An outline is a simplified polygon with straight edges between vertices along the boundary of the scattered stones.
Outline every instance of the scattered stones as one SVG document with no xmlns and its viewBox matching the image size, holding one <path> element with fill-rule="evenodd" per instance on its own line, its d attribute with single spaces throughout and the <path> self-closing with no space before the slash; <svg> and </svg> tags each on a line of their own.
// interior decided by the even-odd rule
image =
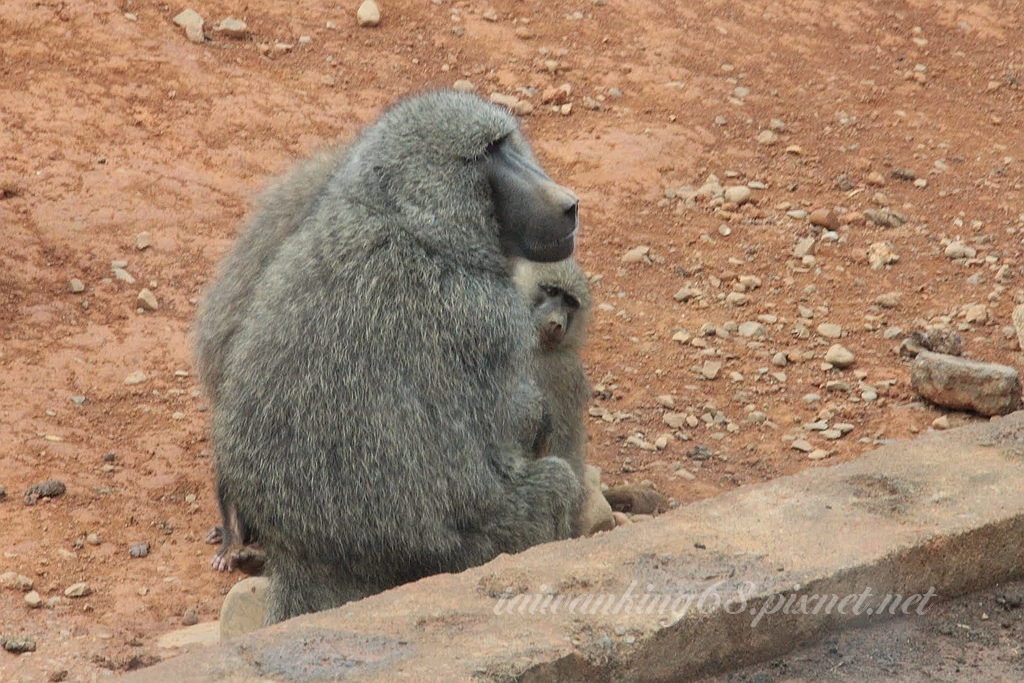
<svg viewBox="0 0 1024 683">
<path fill-rule="evenodd" d="M 19 590 L 24 592 L 32 590 L 34 583 L 31 578 L 11 571 L 0 574 L 0 589 Z"/>
<path fill-rule="evenodd" d="M 682 429 L 686 424 L 686 415 L 682 413 L 668 412 L 663 415 L 663 422 L 672 429 Z"/>
<path fill-rule="evenodd" d="M 886 309 L 893 309 L 898 307 L 902 293 L 894 291 L 880 295 L 875 300 L 875 304 Z"/>
<path fill-rule="evenodd" d="M 147 557 L 150 551 L 150 545 L 147 541 L 133 544 L 129 548 L 129 553 L 131 557 L 137 559 Z"/>
<path fill-rule="evenodd" d="M 809 460 L 817 461 L 818 460 L 822 460 L 826 458 L 830 455 L 829 451 L 822 449 L 815 449 L 808 453 L 807 458 Z"/>
<path fill-rule="evenodd" d="M 988 318 L 988 310 L 986 304 L 974 304 L 966 308 L 962 314 L 965 322 L 969 324 L 983 324 L 987 322 Z"/>
<path fill-rule="evenodd" d="M 229 38 L 238 39 L 246 39 L 249 35 L 248 27 L 246 23 L 239 19 L 229 17 L 224 19 L 214 27 L 214 31 L 221 33 Z"/>
<path fill-rule="evenodd" d="M 713 380 L 717 378 L 722 368 L 722 363 L 719 361 L 706 360 L 703 365 L 700 373 L 702 378 L 709 380 Z"/>
<path fill-rule="evenodd" d="M 20 654 L 28 652 L 34 652 L 36 649 L 36 643 L 34 639 L 26 636 L 12 636 L 4 635 L 0 637 L 0 645 L 5 650 L 14 654 Z"/>
<path fill-rule="evenodd" d="M 99 535 L 94 532 L 92 532 L 86 535 L 86 542 L 91 545 L 96 546 L 100 544 L 101 542 Z"/>
<path fill-rule="evenodd" d="M 69 291 L 72 293 L 80 293 L 85 291 L 85 285 L 80 279 L 76 278 L 72 278 L 69 282 Z"/>
<path fill-rule="evenodd" d="M 825 357 L 825 361 L 838 368 L 843 369 L 847 368 L 854 364 L 855 360 L 854 354 L 843 346 L 839 344 L 834 344 L 827 351 Z"/>
<path fill-rule="evenodd" d="M 203 32 L 204 22 L 203 18 L 193 9 L 185 9 L 173 18 L 173 22 L 184 29 L 186 36 L 190 42 L 197 43 L 203 43 L 205 39 Z"/>
<path fill-rule="evenodd" d="M 126 385 L 136 385 L 140 384 L 144 382 L 148 379 L 145 373 L 141 371 L 136 371 L 126 376 L 123 382 Z"/>
<path fill-rule="evenodd" d="M 751 191 L 749 187 L 742 185 L 725 187 L 723 195 L 725 201 L 738 205 L 742 205 L 750 201 L 751 195 Z"/>
<path fill-rule="evenodd" d="M 914 332 L 899 345 L 899 354 L 904 357 L 914 358 L 922 351 L 930 351 L 935 353 L 956 356 L 960 356 L 963 351 L 963 339 L 957 332 L 942 328 L 934 328 L 926 330 Z"/>
<path fill-rule="evenodd" d="M 880 270 L 898 261 L 899 257 L 894 251 L 891 244 L 884 242 L 875 242 L 870 245 L 867 251 L 867 256 L 869 264 L 872 270 Z"/>
<path fill-rule="evenodd" d="M 42 607 L 43 601 L 39 593 L 34 590 L 32 590 L 24 595 L 24 601 L 29 608 L 36 609 Z"/>
<path fill-rule="evenodd" d="M 25 505 L 34 505 L 39 499 L 46 498 L 56 498 L 66 493 L 66 487 L 63 482 L 54 479 L 45 481 L 32 486 L 25 492 Z"/>
<path fill-rule="evenodd" d="M 899 212 L 886 208 L 876 210 L 870 209 L 863 211 L 864 217 L 876 225 L 881 227 L 896 228 L 901 226 L 907 222 L 907 216 Z"/>
<path fill-rule="evenodd" d="M 966 410 L 989 416 L 1007 414 L 1021 407 L 1021 384 L 1017 369 L 1007 366 L 969 360 L 950 355 L 921 351 L 911 365 L 911 387 L 921 396 L 937 405 L 958 410 Z"/>
<path fill-rule="evenodd" d="M 112 271 L 116 279 L 130 285 L 137 283 L 135 279 L 124 267 L 113 267 Z"/>
<path fill-rule="evenodd" d="M 772 358 L 771 363 L 778 367 L 786 367 L 789 363 L 789 359 L 788 355 L 784 352 L 777 352 Z"/>
<path fill-rule="evenodd" d="M 152 244 L 150 233 L 146 232 L 141 232 L 136 237 L 136 248 L 141 251 L 149 248 Z"/>
<path fill-rule="evenodd" d="M 739 325 L 738 332 L 739 336 L 747 338 L 764 338 L 767 334 L 767 329 L 762 323 L 754 321 L 747 321 Z"/>
<path fill-rule="evenodd" d="M 829 230 L 836 230 L 839 226 L 839 220 L 837 215 L 833 209 L 827 208 L 820 208 L 812 211 L 809 215 L 809 222 L 813 225 L 825 228 Z"/>
<path fill-rule="evenodd" d="M 948 416 L 943 415 L 933 420 L 931 424 L 934 429 L 939 430 L 945 430 L 950 428 L 950 422 Z"/>
<path fill-rule="evenodd" d="M 356 14 L 358 25 L 362 27 L 375 27 L 379 25 L 381 18 L 379 7 L 373 0 L 365 0 L 359 7 Z"/>
<path fill-rule="evenodd" d="M 152 311 L 156 311 L 159 307 L 157 299 L 153 292 L 149 288 L 144 288 L 137 294 L 137 302 L 142 309 Z"/>
<path fill-rule="evenodd" d="M 65 597 L 76 598 L 85 597 L 93 593 L 92 589 L 87 582 L 78 582 L 67 587 L 64 592 Z"/>
<path fill-rule="evenodd" d="M 779 136 L 775 131 L 769 130 L 762 130 L 757 136 L 756 140 L 759 145 L 768 146 L 774 145 L 779 141 Z"/>
<path fill-rule="evenodd" d="M 959 241 L 953 241 L 945 249 L 944 254 L 946 257 L 954 260 L 958 259 L 975 258 L 977 254 L 977 250 Z"/>
<path fill-rule="evenodd" d="M 630 249 L 622 256 L 621 261 L 626 264 L 641 263 L 650 263 L 651 261 L 649 257 L 650 246 L 641 245 Z"/>
<path fill-rule="evenodd" d="M 198 616 L 195 609 L 187 609 L 182 618 L 182 625 L 187 627 L 196 625 L 199 621 Z"/>
<path fill-rule="evenodd" d="M 673 396 L 669 395 L 661 395 L 656 397 L 656 400 L 659 405 L 670 410 L 674 409 L 676 404 Z"/>
<path fill-rule="evenodd" d="M 799 240 L 793 249 L 792 255 L 798 259 L 808 255 L 813 255 L 815 250 L 815 237 L 806 237 Z"/>
<path fill-rule="evenodd" d="M 827 429 L 820 432 L 820 436 L 825 439 L 830 440 L 836 440 L 842 437 L 843 433 L 836 429 Z"/>
<path fill-rule="evenodd" d="M 477 91 L 477 86 L 470 81 L 465 79 L 455 80 L 451 89 L 462 92 L 472 93 Z"/>
<path fill-rule="evenodd" d="M 684 303 L 694 299 L 699 298 L 703 294 L 700 290 L 690 286 L 684 286 L 673 295 L 673 298 L 678 302 Z"/>
<path fill-rule="evenodd" d="M 820 336 L 831 339 L 839 339 L 842 335 L 842 329 L 840 325 L 833 323 L 822 323 L 817 326 L 816 331 Z"/>
<path fill-rule="evenodd" d="M 520 115 L 529 115 L 533 110 L 533 105 L 514 96 L 504 94 L 497 92 L 492 92 L 489 98 L 491 102 L 507 108 L 514 113 Z"/>
<path fill-rule="evenodd" d="M 698 444 L 685 453 L 687 457 L 693 460 L 700 461 L 705 461 L 711 459 L 713 456 L 713 451 L 707 446 L 702 444 Z"/>
<path fill-rule="evenodd" d="M 220 642 L 226 642 L 261 628 L 265 619 L 267 606 L 267 590 L 269 586 L 269 579 L 265 577 L 248 577 L 233 586 L 224 600 L 220 615 Z"/>
<path fill-rule="evenodd" d="M 809 453 L 813 451 L 814 447 L 807 441 L 803 439 L 798 439 L 793 441 L 791 445 L 792 449 L 805 453 Z"/>
<path fill-rule="evenodd" d="M 1024 350 L 1024 303 L 1015 307 L 1012 312 L 1012 320 L 1018 339 L 1020 347 Z"/>
</svg>

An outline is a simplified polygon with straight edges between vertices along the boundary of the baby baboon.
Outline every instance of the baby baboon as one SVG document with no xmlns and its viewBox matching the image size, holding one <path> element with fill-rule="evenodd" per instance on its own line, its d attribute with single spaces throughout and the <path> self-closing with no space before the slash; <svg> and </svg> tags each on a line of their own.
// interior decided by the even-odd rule
<svg viewBox="0 0 1024 683">
<path fill-rule="evenodd" d="M 514 274 L 516 284 L 531 306 L 533 321 L 539 337 L 540 344 L 534 358 L 533 375 L 546 401 L 551 417 L 551 433 L 547 445 L 548 453 L 567 460 L 579 478 L 583 479 L 587 440 L 583 416 L 591 396 L 591 388 L 580 357 L 592 304 L 588 281 L 574 259 L 552 263 L 517 262 Z"/>
<path fill-rule="evenodd" d="M 312 199 L 284 221 L 300 226 L 272 252 L 246 296 L 229 340 L 221 341 L 221 377 L 213 404 L 213 446 L 218 491 L 226 510 L 234 510 L 265 550 L 270 584 L 267 623 L 336 606 L 430 574 L 460 570 L 538 543 L 567 537 L 583 490 L 571 468 L 559 457 L 534 458 L 529 450 L 543 424 L 543 401 L 529 371 L 536 340 L 528 308 L 512 282 L 510 257 L 555 262 L 572 254 L 578 200 L 544 174 L 509 112 L 467 94 L 439 91 L 401 101 L 359 135 Z"/>
<path fill-rule="evenodd" d="M 197 315 L 195 339 L 195 362 L 206 394 L 215 406 L 219 397 L 228 350 L 234 337 L 247 313 L 253 290 L 260 285 L 263 272 L 283 243 L 297 231 L 321 194 L 327 181 L 337 168 L 346 150 L 345 145 L 320 151 L 285 175 L 264 194 L 259 211 L 244 229 L 220 268 L 219 276 L 206 294 Z M 248 574 L 263 568 L 252 564 L 251 552 L 242 548 L 257 541 L 235 508 L 226 506 L 218 490 L 217 495 L 222 519 L 221 526 L 212 527 L 206 537 L 208 543 L 221 545 L 210 562 L 215 569 L 226 572 L 237 566 Z"/>
</svg>

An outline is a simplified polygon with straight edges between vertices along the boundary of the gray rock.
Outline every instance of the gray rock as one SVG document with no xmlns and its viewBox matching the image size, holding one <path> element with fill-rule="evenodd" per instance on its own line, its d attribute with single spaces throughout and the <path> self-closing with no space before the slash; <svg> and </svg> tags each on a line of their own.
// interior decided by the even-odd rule
<svg viewBox="0 0 1024 683">
<path fill-rule="evenodd" d="M 43 601 L 39 593 L 34 590 L 32 590 L 25 594 L 24 599 L 27 606 L 33 609 L 39 608 L 43 605 Z"/>
<path fill-rule="evenodd" d="M 709 380 L 713 380 L 717 378 L 722 367 L 722 363 L 719 361 L 706 360 L 703 365 L 700 373 L 702 377 Z"/>
<path fill-rule="evenodd" d="M 0 574 L 0 589 L 4 589 L 19 590 L 24 592 L 32 590 L 34 583 L 31 578 L 11 571 Z"/>
<path fill-rule="evenodd" d="M 136 237 L 136 248 L 141 251 L 149 248 L 152 244 L 151 235 L 147 232 L 141 232 Z"/>
<path fill-rule="evenodd" d="M 245 39 L 249 34 L 248 28 L 245 22 L 235 18 L 230 17 L 224 19 L 213 28 L 216 32 L 221 33 L 228 37 L 236 39 Z"/>
<path fill-rule="evenodd" d="M 136 280 L 129 272 L 122 267 L 114 267 L 112 270 L 114 275 L 117 280 L 124 282 L 127 284 L 135 284 Z"/>
<path fill-rule="evenodd" d="M 150 551 L 150 546 L 148 542 L 141 542 L 130 545 L 129 553 L 132 558 L 142 558 L 147 557 Z"/>
<path fill-rule="evenodd" d="M 682 413 L 668 412 L 663 415 L 663 422 L 672 429 L 681 429 L 686 423 L 686 415 Z"/>
<path fill-rule="evenodd" d="M 154 293 L 149 288 L 144 288 L 137 294 L 137 302 L 141 308 L 151 311 L 156 311 L 159 307 L 158 301 Z"/>
<path fill-rule="evenodd" d="M 184 29 L 187 39 L 194 43 L 203 43 L 205 39 L 203 32 L 204 20 L 194 9 L 185 9 L 173 18 L 173 22 Z"/>
<path fill-rule="evenodd" d="M 80 279 L 76 278 L 72 278 L 69 283 L 69 289 L 71 293 L 82 293 L 85 289 L 85 285 Z"/>
<path fill-rule="evenodd" d="M 224 643 L 261 628 L 264 622 L 267 606 L 267 592 L 270 581 L 265 577 L 249 577 L 234 585 L 224 600 L 220 615 L 220 641 Z"/>
<path fill-rule="evenodd" d="M 974 258 L 977 254 L 977 250 L 959 241 L 953 241 L 948 245 L 944 251 L 945 256 L 952 259 Z"/>
<path fill-rule="evenodd" d="M 5 635 L 0 637 L 0 645 L 5 650 L 14 654 L 20 654 L 28 652 L 34 652 L 36 649 L 36 643 L 34 639 L 26 636 L 9 636 Z"/>
<path fill-rule="evenodd" d="M 762 338 L 766 336 L 767 332 L 765 325 L 754 321 L 747 321 L 739 325 L 738 332 L 739 336 L 749 338 Z"/>
<path fill-rule="evenodd" d="M 55 498 L 63 495 L 66 491 L 66 487 L 64 483 L 58 480 L 48 480 L 31 486 L 26 492 L 25 497 L 25 503 L 28 505 L 34 505 L 39 498 Z"/>
<path fill-rule="evenodd" d="M 64 592 L 65 597 L 74 598 L 84 597 L 92 594 L 92 590 L 87 582 L 80 582 L 71 585 L 66 588 Z"/>
<path fill-rule="evenodd" d="M 827 351 L 825 357 L 825 361 L 838 368 L 847 368 L 854 364 L 855 360 L 854 354 L 843 346 L 839 344 L 834 344 Z"/>
<path fill-rule="evenodd" d="M 142 383 L 146 381 L 147 377 L 143 371 L 135 371 L 129 375 L 123 380 L 124 384 L 129 385 L 137 385 Z"/>
<path fill-rule="evenodd" d="M 841 337 L 842 329 L 840 325 L 832 323 L 823 323 L 818 325 L 817 330 L 818 334 L 829 339 L 837 339 Z"/>
<path fill-rule="evenodd" d="M 374 27 L 380 24 L 381 17 L 380 10 L 376 3 L 372 0 L 365 0 L 359 7 L 356 14 L 358 25 L 365 27 Z"/>
<path fill-rule="evenodd" d="M 740 205 L 747 203 L 750 199 L 752 194 L 750 188 L 742 185 L 730 186 L 724 189 L 724 197 L 725 201 Z"/>
<path fill-rule="evenodd" d="M 921 351 L 911 365 L 911 387 L 928 401 L 944 407 L 975 412 L 987 416 L 1007 414 L 1021 407 L 1021 384 L 1018 372 L 1012 367 L 970 360 L 950 355 Z"/>
</svg>

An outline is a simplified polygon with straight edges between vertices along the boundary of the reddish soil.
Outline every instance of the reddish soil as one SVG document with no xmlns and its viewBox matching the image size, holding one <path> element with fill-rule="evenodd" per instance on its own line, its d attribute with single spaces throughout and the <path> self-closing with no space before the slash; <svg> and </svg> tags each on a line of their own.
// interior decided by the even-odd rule
<svg viewBox="0 0 1024 683">
<path fill-rule="evenodd" d="M 0 11 L 0 482 L 8 494 L 0 509 L 0 569 L 30 577 L 43 601 L 59 596 L 59 605 L 30 610 L 17 589 L 0 589 L 0 634 L 33 636 L 37 652 L 19 656 L 0 651 L 0 680 L 91 680 L 162 657 L 154 638 L 192 618 L 214 620 L 234 576 L 210 572 L 204 533 L 216 520 L 206 406 L 191 368 L 189 333 L 197 301 L 261 185 L 316 147 L 346 138 L 401 95 L 468 79 L 483 94 L 516 95 L 534 106 L 522 122 L 549 173 L 581 196 L 583 230 L 577 257 L 595 278 L 596 313 L 586 363 L 598 391 L 590 423 L 592 458 L 610 484 L 648 480 L 680 504 L 810 467 L 850 460 L 879 440 L 912 437 L 944 413 L 916 400 L 888 329 L 942 325 L 959 331 L 972 358 L 1020 366 L 1021 356 L 1009 315 L 1022 296 L 1024 7 L 1021 2 L 662 0 L 381 1 L 383 22 L 375 29 L 358 27 L 354 7 L 300 0 L 207 1 L 191 5 L 207 20 L 207 42 L 193 45 L 170 19 L 185 7 L 142 0 L 7 0 Z M 679 188 L 702 186 L 712 173 L 725 185 L 753 184 L 752 201 L 738 206 L 701 197 L 687 204 Z M 30 486 L 52 477 L 66 482 L 66 495 L 28 507 L 22 497 Z M 816 419 L 853 424 L 852 432 L 833 442 L 800 428 Z M 830 208 L 840 218 L 832 235 L 787 212 Z M 824 353 L 837 340 L 856 355 L 847 370 L 822 368 Z M 210 28 L 229 15 L 246 20 L 251 36 L 234 40 Z M 886 243 L 900 259 L 876 271 L 866 256 L 873 243 Z M 899 227 L 882 227 L 864 216 L 887 206 L 907 218 Z M 731 326 L 761 317 L 767 337 L 746 340 Z M 727 300 L 745 275 L 761 279 L 740 307 Z M 956 238 L 975 250 L 975 256 L 953 261 L 943 251 Z M 145 286 L 158 298 L 159 310 L 139 312 L 137 294 Z M 791 447 L 798 436 L 828 456 L 814 461 Z M 793 257 L 794 246 L 804 237 L 817 237 L 813 256 Z M 815 331 L 822 321 L 841 325 L 842 339 L 826 339 Z M 675 431 L 665 424 L 666 411 L 697 419 Z M 125 260 L 134 285 L 113 277 L 111 261 Z M 93 594 L 67 599 L 65 587 L 87 581 Z M 722 362 L 716 379 L 700 379 L 706 360 Z M 148 541 L 149 556 L 133 560 L 128 547 Z M 628 249 L 649 247 L 640 262 L 624 263 Z M 696 444 L 711 449 L 710 460 L 688 457 Z M 673 298 L 684 286 L 700 292 L 686 303 Z M 783 368 L 770 362 L 780 350 L 796 361 Z M 778 141 L 760 145 L 759 133 L 775 127 Z M 137 250 L 136 235 L 149 232 L 152 246 Z M 662 434 L 670 435 L 664 450 L 648 450 Z M 123 383 L 137 370 L 146 373 L 142 384 Z M 73 277 L 85 284 L 81 294 L 68 291 Z M 978 417 L 949 414 L 953 426 Z M 879 395 L 866 402 L 861 379 Z M 670 412 L 656 398 L 668 395 L 675 401 Z M 672 340 L 682 330 L 699 342 Z"/>
</svg>

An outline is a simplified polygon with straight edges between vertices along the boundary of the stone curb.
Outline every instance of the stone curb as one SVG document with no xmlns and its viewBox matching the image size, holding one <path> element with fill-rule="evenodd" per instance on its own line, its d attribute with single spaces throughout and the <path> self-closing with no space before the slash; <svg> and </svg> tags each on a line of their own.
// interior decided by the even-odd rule
<svg viewBox="0 0 1024 683">
<path fill-rule="evenodd" d="M 460 574 L 435 576 L 326 613 L 308 615 L 123 677 L 124 681 L 436 681 L 681 682 L 783 653 L 830 631 L 923 608 L 932 600 L 951 597 L 1024 575 L 1024 412 L 997 420 L 888 445 L 847 464 L 808 471 L 690 505 L 659 518 L 586 539 L 536 547 Z M 895 595 L 880 613 L 878 600 Z"/>
</svg>

